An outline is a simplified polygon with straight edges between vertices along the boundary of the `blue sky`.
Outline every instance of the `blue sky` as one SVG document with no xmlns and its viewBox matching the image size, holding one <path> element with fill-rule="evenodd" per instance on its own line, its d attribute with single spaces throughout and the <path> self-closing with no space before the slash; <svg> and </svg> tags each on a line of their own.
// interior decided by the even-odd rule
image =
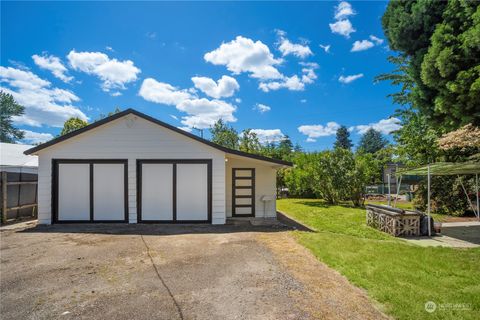
<svg viewBox="0 0 480 320">
<path fill-rule="evenodd" d="M 374 76 L 392 69 L 386 58 L 391 55 L 381 28 L 381 18 L 387 2 L 284 2 L 210 2 L 206 3 L 120 2 L 55 2 L 51 3 L 1 2 L 1 53 L 0 88 L 10 93 L 26 107 L 26 116 L 15 120 L 17 125 L 26 131 L 29 142 L 37 142 L 58 134 L 63 121 L 72 115 L 94 120 L 118 107 L 122 109 L 133 108 L 188 131 L 193 127 L 206 128 L 219 117 L 240 131 L 247 128 L 255 129 L 262 139 L 275 140 L 286 134 L 308 151 L 331 148 L 338 125 L 345 125 L 351 129 L 353 142 L 357 142 L 362 132 L 372 125 L 386 134 L 397 127 L 396 119 L 389 119 L 396 108 L 386 96 L 394 90 L 388 83 L 373 84 Z"/>
</svg>

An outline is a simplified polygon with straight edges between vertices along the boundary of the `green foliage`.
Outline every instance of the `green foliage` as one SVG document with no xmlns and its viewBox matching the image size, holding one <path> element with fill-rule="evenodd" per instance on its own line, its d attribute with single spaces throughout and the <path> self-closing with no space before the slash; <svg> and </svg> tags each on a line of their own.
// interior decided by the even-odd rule
<svg viewBox="0 0 480 320">
<path fill-rule="evenodd" d="M 410 109 L 400 111 L 396 114 L 400 116 L 402 128 L 393 133 L 397 144 L 396 149 L 401 161 L 408 165 L 420 165 L 433 162 L 439 159 L 440 155 L 440 151 L 437 145 L 438 134 L 427 122 L 426 117 L 421 114 Z"/>
<path fill-rule="evenodd" d="M 239 143 L 238 132 L 234 128 L 227 125 L 225 123 L 221 118 L 210 128 L 211 137 L 211 141 L 218 144 L 231 149 L 238 149 Z"/>
<path fill-rule="evenodd" d="M 293 160 L 296 167 L 285 170 L 284 181 L 292 196 L 312 197 L 323 199 L 328 203 L 335 204 L 345 200 L 350 200 L 356 205 L 362 205 L 366 185 L 372 182 L 379 174 L 380 167 L 378 162 L 372 154 L 353 154 L 350 150 L 339 148 L 313 153 L 301 153 L 295 154 Z"/>
<path fill-rule="evenodd" d="M 462 180 L 466 190 L 474 190 L 474 183 L 473 178 L 469 179 L 465 177 L 445 176 L 431 176 L 431 209 L 433 213 L 442 214 L 446 214 L 458 216 L 463 216 L 466 211 L 470 209 L 468 202 L 460 183 Z M 420 210 L 425 212 L 427 209 L 427 182 L 423 180 L 420 184 L 418 189 L 415 193 L 414 206 Z"/>
<path fill-rule="evenodd" d="M 370 127 L 362 136 L 358 148 L 359 151 L 365 153 L 375 153 L 380 150 L 386 147 L 388 143 L 386 139 L 385 139 L 380 132 Z"/>
<path fill-rule="evenodd" d="M 262 147 L 257 136 L 257 134 L 250 129 L 245 129 L 242 133 L 239 146 L 240 151 L 256 154 L 260 154 L 262 149 Z"/>
<path fill-rule="evenodd" d="M 423 111 L 436 123 L 443 125 L 448 131 L 469 123 L 480 124 L 480 111 L 479 107 L 480 95 L 480 7 L 479 2 L 460 0 L 458 1 L 449 1 L 443 15 L 443 22 L 438 24 L 431 38 L 431 43 L 421 65 L 421 78 L 424 84 L 435 91 L 435 95 L 430 106 Z"/>
<path fill-rule="evenodd" d="M 367 185 L 372 183 L 376 177 L 378 177 L 380 169 L 379 162 L 375 158 L 373 154 L 357 154 L 354 159 L 354 167 L 350 170 L 349 175 L 349 180 L 350 196 L 351 200 L 355 206 L 363 206 L 365 198 L 365 189 Z"/>
<path fill-rule="evenodd" d="M 24 107 L 18 104 L 14 99 L 12 95 L 4 92 L 0 90 L 0 141 L 7 143 L 14 143 L 24 137 L 24 132 L 14 127 L 12 123 L 12 117 L 16 116 L 20 116 L 24 114 Z"/>
<path fill-rule="evenodd" d="M 419 0 L 415 1 L 391 1 L 382 19 L 382 24 L 391 48 L 399 52 L 401 56 L 389 59 L 398 67 L 391 75 L 380 75 L 376 80 L 388 80 L 395 84 L 402 84 L 402 91 L 392 95 L 395 102 L 408 105 L 425 117 L 429 125 L 433 125 L 436 132 L 443 133 L 469 123 L 480 124 L 480 113 L 477 108 L 480 97 L 480 9 L 478 1 L 457 0 L 447 1 Z"/>
<path fill-rule="evenodd" d="M 62 130 L 60 134 L 60 135 L 64 135 L 74 131 L 82 128 L 88 125 L 89 124 L 85 121 L 81 119 L 76 117 L 72 117 L 66 121 L 65 122 Z"/>
<path fill-rule="evenodd" d="M 349 150 L 351 149 L 353 145 L 351 140 L 350 138 L 350 134 L 346 126 L 342 126 L 337 130 L 336 135 L 336 140 L 334 144 L 335 149 L 336 148 L 341 148 Z"/>
</svg>

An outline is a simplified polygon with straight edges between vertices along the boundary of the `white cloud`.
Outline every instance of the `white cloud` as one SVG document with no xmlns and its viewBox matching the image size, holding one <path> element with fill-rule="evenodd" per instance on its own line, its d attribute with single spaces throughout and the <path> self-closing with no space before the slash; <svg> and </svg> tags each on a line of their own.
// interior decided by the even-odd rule
<svg viewBox="0 0 480 320">
<path fill-rule="evenodd" d="M 358 74 L 345 76 L 343 76 L 343 75 L 338 78 L 339 82 L 346 84 L 348 84 L 358 79 L 363 77 L 364 76 L 363 73 Z"/>
<path fill-rule="evenodd" d="M 170 117 L 173 119 L 178 121 L 179 120 L 177 116 L 172 114 L 170 114 Z"/>
<path fill-rule="evenodd" d="M 212 79 L 207 77 L 192 77 L 191 79 L 195 87 L 203 92 L 209 96 L 217 99 L 225 97 L 231 97 L 240 87 L 238 83 L 235 78 L 225 75 L 216 82 Z"/>
<path fill-rule="evenodd" d="M 45 124 L 51 126 L 59 127 L 63 126 L 64 121 L 72 117 L 78 117 L 84 120 L 88 120 L 88 117 L 80 110 L 71 104 L 80 100 L 73 92 L 67 90 L 56 88 L 52 88 L 50 82 L 40 78 L 32 72 L 13 68 L 0 66 L 0 82 L 5 84 L 9 87 L 0 87 L 1 90 L 12 95 L 17 102 L 25 107 L 25 114 L 19 117 L 13 118 L 16 123 L 29 125 L 38 127 Z"/>
<path fill-rule="evenodd" d="M 259 142 L 263 144 L 266 143 L 278 142 L 283 140 L 285 136 L 281 131 L 280 129 L 251 129 L 251 132 L 255 133 L 257 135 Z"/>
<path fill-rule="evenodd" d="M 300 102 L 302 103 L 306 103 L 307 101 L 307 99 L 301 99 Z"/>
<path fill-rule="evenodd" d="M 334 22 L 336 23 L 330 23 L 329 25 L 332 32 L 333 33 L 339 34 L 347 38 L 349 38 L 351 33 L 354 33 L 356 30 L 348 19 L 343 19 L 345 20 L 341 20 Z"/>
<path fill-rule="evenodd" d="M 328 122 L 325 126 L 323 125 L 303 125 L 299 127 L 298 128 L 299 132 L 305 135 L 307 135 L 307 142 L 315 142 L 317 138 L 322 137 L 334 135 L 340 126 L 338 123 L 334 122 Z"/>
<path fill-rule="evenodd" d="M 225 65 L 227 69 L 235 74 L 239 74 L 243 72 L 249 72 L 251 77 L 261 79 L 280 79 L 282 75 L 275 66 L 281 63 L 282 59 L 275 59 L 269 48 L 265 44 L 260 41 L 256 41 L 237 35 L 236 39 L 227 43 L 223 43 L 216 49 L 203 55 L 205 60 L 215 65 Z"/>
<path fill-rule="evenodd" d="M 271 107 L 268 106 L 264 104 L 258 103 L 254 106 L 253 110 L 257 110 L 258 112 L 263 113 L 267 112 L 271 110 Z"/>
<path fill-rule="evenodd" d="M 334 18 L 337 20 L 348 17 L 348 16 L 355 15 L 356 13 L 353 9 L 350 3 L 349 3 L 345 1 L 341 1 L 335 8 L 335 14 Z"/>
<path fill-rule="evenodd" d="M 41 68 L 46 70 L 51 71 L 54 76 L 65 82 L 69 82 L 74 78 L 66 75 L 68 70 L 63 64 L 61 60 L 57 57 L 52 55 L 43 55 L 41 56 L 37 55 L 33 55 L 32 58 L 35 64 Z"/>
<path fill-rule="evenodd" d="M 312 84 L 317 77 L 315 70 L 319 67 L 317 63 L 307 62 L 299 62 L 303 66 L 301 78 L 296 75 L 290 77 L 284 76 L 278 81 L 262 82 L 259 85 L 259 89 L 265 92 L 273 91 L 285 88 L 292 91 L 303 91 L 305 88 L 305 84 Z"/>
<path fill-rule="evenodd" d="M 181 123 L 188 127 L 195 127 L 201 129 L 210 128 L 217 120 L 222 119 L 226 122 L 235 122 L 237 119 L 232 115 L 236 110 L 236 106 L 221 100 L 215 99 L 211 100 L 204 98 L 199 99 L 191 90 L 179 89 L 167 83 L 159 82 L 152 78 L 149 78 L 144 80 L 140 89 L 139 93 L 145 100 L 157 103 L 176 106 L 176 109 L 185 113 L 188 115 L 182 117 Z"/>
<path fill-rule="evenodd" d="M 368 40 L 364 40 L 358 41 L 359 40 L 355 41 L 352 47 L 351 52 L 355 52 L 367 50 L 373 47 L 374 47 L 374 43 Z"/>
<path fill-rule="evenodd" d="M 236 98 L 235 101 L 237 103 L 241 103 L 242 101 L 242 99 L 238 98 Z"/>
<path fill-rule="evenodd" d="M 40 133 L 27 130 L 23 130 L 24 134 L 24 136 L 23 140 L 28 143 L 33 144 L 43 143 L 50 140 L 54 138 L 53 134 L 47 133 Z"/>
<path fill-rule="evenodd" d="M 110 59 L 106 54 L 99 52 L 77 52 L 73 49 L 67 56 L 72 69 L 84 72 L 88 74 L 97 76 L 102 82 L 102 88 L 105 92 L 109 92 L 112 89 L 125 89 L 125 84 L 136 81 L 137 77 L 141 70 L 135 66 L 131 60 L 120 61 L 116 59 Z"/>
<path fill-rule="evenodd" d="M 276 30 L 277 34 L 279 37 L 278 49 L 282 54 L 282 56 L 286 56 L 291 54 L 299 58 L 303 59 L 313 54 L 313 53 L 307 44 L 295 44 L 291 42 L 286 38 L 286 34 L 284 31 L 280 30 Z"/>
<path fill-rule="evenodd" d="M 330 51 L 331 45 L 325 45 L 319 44 L 319 47 L 323 49 L 325 53 L 330 53 Z"/>
<path fill-rule="evenodd" d="M 236 106 L 221 100 L 210 100 L 204 98 L 198 99 L 186 100 L 177 105 L 177 109 L 186 113 L 189 115 L 182 117 L 182 122 L 185 126 L 203 129 L 211 127 L 217 120 L 221 119 L 227 122 L 235 122 L 237 119 L 232 115 L 236 110 Z"/>
<path fill-rule="evenodd" d="M 157 103 L 169 105 L 177 105 L 183 101 L 194 97 L 186 90 L 181 90 L 167 83 L 159 82 L 152 78 L 148 78 L 143 81 L 140 90 L 138 94 L 146 100 Z"/>
<path fill-rule="evenodd" d="M 388 134 L 401 128 L 400 121 L 398 118 L 392 117 L 387 119 L 383 119 L 375 123 L 371 123 L 367 125 L 358 125 L 350 128 L 355 131 L 356 131 L 360 134 L 364 134 L 366 132 L 371 128 L 372 128 L 384 134 Z"/>
<path fill-rule="evenodd" d="M 373 43 L 374 41 L 376 45 L 380 45 L 383 44 L 384 40 L 373 35 L 370 35 L 369 37 L 371 41 L 372 39 Z"/>
<path fill-rule="evenodd" d="M 115 52 L 115 50 L 110 46 L 106 46 L 105 48 L 106 50 L 111 52 Z"/>
<path fill-rule="evenodd" d="M 262 82 L 259 84 L 259 88 L 264 92 L 275 91 L 283 88 L 287 88 L 288 90 L 295 91 L 303 91 L 305 87 L 305 85 L 300 78 L 296 75 L 289 77 L 283 77 L 281 81 Z"/>
</svg>

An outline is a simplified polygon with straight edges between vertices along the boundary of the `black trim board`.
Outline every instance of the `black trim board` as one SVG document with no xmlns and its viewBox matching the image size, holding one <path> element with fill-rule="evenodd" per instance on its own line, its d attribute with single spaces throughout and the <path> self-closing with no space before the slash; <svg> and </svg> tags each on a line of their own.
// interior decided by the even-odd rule
<svg viewBox="0 0 480 320">
<path fill-rule="evenodd" d="M 213 182 L 212 159 L 136 159 L 137 175 L 137 223 L 151 223 L 174 224 L 208 223 L 212 223 L 212 202 Z M 173 215 L 172 220 L 142 220 L 142 164 L 154 164 L 172 164 L 172 171 L 173 180 L 172 178 L 173 198 Z M 177 220 L 177 164 L 207 164 L 207 220 Z"/>
<path fill-rule="evenodd" d="M 52 194 L 51 213 L 52 223 L 56 224 L 67 223 L 120 223 L 118 222 L 128 223 L 129 216 L 128 197 L 128 159 L 52 159 Z M 89 193 L 89 206 L 90 210 L 89 215 L 89 220 L 58 220 L 58 201 L 59 173 L 58 168 L 59 164 L 89 164 L 89 182 L 90 186 Z M 95 220 L 94 217 L 94 202 L 93 204 L 94 186 L 94 164 L 124 164 L 124 219 L 120 220 Z"/>
<path fill-rule="evenodd" d="M 56 144 L 103 125 L 127 115 L 132 114 L 163 127 L 183 135 L 221 151 L 231 154 L 282 165 L 288 166 L 292 166 L 294 165 L 290 162 L 271 158 L 259 155 L 244 152 L 224 147 L 208 140 L 202 138 L 159 120 L 133 109 L 127 109 L 127 110 L 120 112 L 108 117 L 90 124 L 87 126 L 56 138 L 37 146 L 24 151 L 24 154 L 29 155 Z"/>
</svg>

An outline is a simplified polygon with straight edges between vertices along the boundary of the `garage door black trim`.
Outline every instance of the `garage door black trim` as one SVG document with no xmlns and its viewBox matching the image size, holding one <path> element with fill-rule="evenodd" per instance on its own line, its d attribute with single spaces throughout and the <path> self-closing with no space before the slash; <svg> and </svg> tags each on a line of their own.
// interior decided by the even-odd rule
<svg viewBox="0 0 480 320">
<path fill-rule="evenodd" d="M 212 222 L 212 159 L 137 159 L 137 215 L 138 223 L 153 223 L 176 224 L 208 223 Z M 172 164 L 173 166 L 173 220 L 142 220 L 142 166 L 144 164 Z M 208 208 L 207 216 L 207 220 L 177 220 L 176 212 L 177 186 L 176 176 L 177 164 L 207 164 L 207 204 Z"/>
<path fill-rule="evenodd" d="M 52 204 L 51 208 L 52 216 L 52 223 L 58 224 L 67 223 L 115 223 L 128 222 L 129 215 L 128 198 L 128 159 L 52 159 Z M 90 211 L 89 220 L 59 220 L 58 217 L 58 173 L 58 168 L 59 164 L 89 164 L 90 184 L 90 188 L 89 192 L 90 198 Z M 93 178 L 94 172 L 93 170 L 94 164 L 124 164 L 124 219 L 120 220 L 94 220 L 93 193 Z"/>
</svg>

